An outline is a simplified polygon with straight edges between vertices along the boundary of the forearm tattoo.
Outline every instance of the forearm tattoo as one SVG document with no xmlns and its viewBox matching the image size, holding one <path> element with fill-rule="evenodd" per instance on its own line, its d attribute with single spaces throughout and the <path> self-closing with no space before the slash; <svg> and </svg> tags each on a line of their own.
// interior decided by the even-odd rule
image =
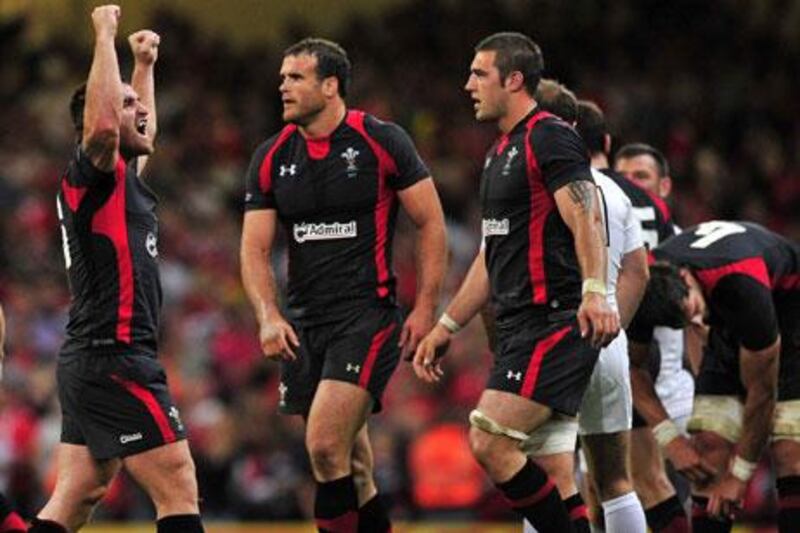
<svg viewBox="0 0 800 533">
<path fill-rule="evenodd" d="M 581 208 L 585 212 L 592 211 L 594 203 L 595 187 L 593 183 L 587 180 L 582 179 L 571 182 L 567 185 L 569 195 L 572 201 Z"/>
</svg>

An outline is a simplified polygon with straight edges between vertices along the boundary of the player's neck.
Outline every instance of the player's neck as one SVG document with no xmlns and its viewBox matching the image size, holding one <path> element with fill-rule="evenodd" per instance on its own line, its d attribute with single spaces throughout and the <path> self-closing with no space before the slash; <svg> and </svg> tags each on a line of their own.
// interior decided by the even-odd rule
<svg viewBox="0 0 800 533">
<path fill-rule="evenodd" d="M 501 132 L 508 134 L 514 127 L 537 107 L 536 101 L 526 93 L 509 99 L 507 111 L 504 116 L 498 120 L 498 126 Z"/>
<path fill-rule="evenodd" d="M 607 157 L 603 152 L 598 152 L 591 155 L 590 167 L 597 169 L 605 169 L 609 168 L 609 162 Z"/>
<path fill-rule="evenodd" d="M 301 134 L 307 138 L 314 139 L 327 138 L 338 127 L 345 118 L 347 111 L 346 104 L 340 99 L 327 106 L 317 116 L 311 123 L 299 127 Z"/>
</svg>

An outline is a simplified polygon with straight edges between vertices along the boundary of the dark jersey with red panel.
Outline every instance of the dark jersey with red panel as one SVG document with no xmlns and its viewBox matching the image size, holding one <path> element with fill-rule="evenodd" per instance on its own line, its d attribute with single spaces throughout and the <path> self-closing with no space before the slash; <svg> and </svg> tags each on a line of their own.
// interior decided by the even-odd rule
<svg viewBox="0 0 800 533">
<path fill-rule="evenodd" d="M 490 280 L 492 299 L 497 315 L 498 329 L 511 329 L 534 316 L 560 311 L 578 309 L 581 298 L 581 276 L 572 233 L 558 213 L 553 195 L 556 190 L 572 181 L 585 180 L 593 182 L 587 149 L 574 129 L 558 118 L 546 112 L 535 110 L 494 144 L 486 157 L 481 186 L 481 198 L 486 262 Z"/>
<path fill-rule="evenodd" d="M 391 268 L 393 236 L 398 204 L 396 191 L 407 188 L 430 175 L 407 134 L 396 124 L 381 121 L 361 111 L 349 110 L 343 122 L 325 139 L 307 139 L 291 124 L 256 149 L 247 174 L 246 209 L 275 209 L 286 234 L 289 254 L 288 313 L 291 319 L 311 323 L 320 323 L 335 319 L 354 305 L 374 303 L 392 304 L 395 297 L 395 278 Z"/>
<path fill-rule="evenodd" d="M 85 353 L 141 352 L 153 355 L 157 354 L 157 336 L 162 295 L 159 276 L 157 244 L 158 224 L 155 212 L 157 197 L 138 177 L 135 159 L 128 162 L 119 157 L 114 172 L 104 172 L 94 167 L 86 154 L 79 148 L 61 179 L 57 202 L 70 289 L 72 298 L 62 355 Z"/>
<path fill-rule="evenodd" d="M 688 229 L 660 245 L 654 252 L 655 258 L 690 268 L 703 289 L 710 311 L 710 323 L 712 327 L 722 328 L 735 337 L 739 344 L 750 350 L 759 350 L 770 346 L 777 337 L 782 313 L 797 313 L 797 299 L 800 295 L 800 246 L 756 224 L 736 221 L 710 221 Z"/>
</svg>

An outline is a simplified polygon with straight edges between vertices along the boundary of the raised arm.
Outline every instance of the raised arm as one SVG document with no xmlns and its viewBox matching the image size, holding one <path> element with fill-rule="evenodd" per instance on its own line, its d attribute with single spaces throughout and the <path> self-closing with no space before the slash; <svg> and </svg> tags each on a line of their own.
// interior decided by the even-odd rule
<svg viewBox="0 0 800 533">
<path fill-rule="evenodd" d="M 145 133 L 152 144 L 155 139 L 157 128 L 157 120 L 155 96 L 154 66 L 158 56 L 158 47 L 160 43 L 160 36 L 153 31 L 144 29 L 136 32 L 128 37 L 134 59 L 134 67 L 131 80 L 131 85 L 138 95 L 141 103 L 148 111 Z M 139 156 L 138 165 L 138 171 L 142 172 L 148 156 Z"/>
<path fill-rule="evenodd" d="M 243 285 L 255 312 L 259 327 L 259 336 L 262 349 L 267 358 L 296 360 L 293 347 L 299 346 L 299 341 L 292 327 L 282 316 L 277 301 L 277 290 L 271 262 L 272 249 L 277 227 L 277 212 L 273 209 L 247 211 L 245 212 L 240 254 Z"/>
<path fill-rule="evenodd" d="M 117 56 L 114 44 L 120 15 L 120 8 L 114 4 L 94 8 L 92 18 L 95 34 L 95 43 L 93 59 L 87 83 L 83 122 L 82 146 L 89 159 L 96 168 L 106 172 L 112 171 L 117 161 L 120 138 L 120 127 L 123 99 L 123 91 Z"/>
<path fill-rule="evenodd" d="M 431 178 L 427 178 L 397 192 L 401 204 L 417 228 L 416 252 L 417 286 L 416 298 L 414 308 L 405 322 L 401 335 L 400 344 L 404 358 L 415 352 L 419 342 L 432 328 L 446 269 L 447 251 L 444 216 L 437 192 Z"/>
</svg>

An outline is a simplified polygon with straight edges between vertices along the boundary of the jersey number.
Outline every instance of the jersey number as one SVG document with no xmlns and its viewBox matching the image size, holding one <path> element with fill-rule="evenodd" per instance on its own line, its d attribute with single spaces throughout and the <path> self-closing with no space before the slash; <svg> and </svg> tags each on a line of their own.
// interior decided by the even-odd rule
<svg viewBox="0 0 800 533">
<path fill-rule="evenodd" d="M 61 233 L 62 239 L 62 244 L 63 252 L 65 260 L 66 267 L 68 270 L 71 266 L 71 257 L 69 248 L 67 232 L 66 227 L 64 223 L 64 217 L 60 197 L 57 197 L 57 211 Z"/>
<path fill-rule="evenodd" d="M 712 221 L 700 224 L 694 232 L 696 235 L 701 237 L 693 242 L 689 247 L 697 249 L 704 249 L 716 242 L 730 235 L 746 232 L 746 228 L 742 225 L 730 222 L 720 221 Z"/>
<path fill-rule="evenodd" d="M 649 222 L 655 223 L 656 219 L 656 212 L 654 207 L 648 206 L 644 207 L 632 207 L 635 218 L 640 222 L 642 239 L 649 251 L 651 250 L 659 244 L 659 236 L 657 230 L 644 228 L 644 223 Z"/>
</svg>

